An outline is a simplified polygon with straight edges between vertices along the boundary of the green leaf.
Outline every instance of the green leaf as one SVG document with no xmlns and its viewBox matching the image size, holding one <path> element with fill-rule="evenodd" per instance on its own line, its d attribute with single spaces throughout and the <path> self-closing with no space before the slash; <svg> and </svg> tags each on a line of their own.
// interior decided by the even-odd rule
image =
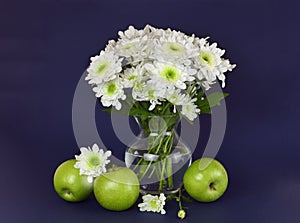
<svg viewBox="0 0 300 223">
<path fill-rule="evenodd" d="M 194 201 L 190 198 L 186 196 L 182 195 L 182 200 L 186 202 L 192 202 Z"/>
<path fill-rule="evenodd" d="M 147 110 L 143 109 L 145 108 L 136 107 L 132 107 L 129 112 L 129 115 L 134 116 L 138 116 L 136 115 L 141 116 L 148 116 L 152 114 Z"/>
<path fill-rule="evenodd" d="M 204 92 L 205 91 L 201 90 L 197 93 L 197 97 L 198 99 L 203 97 L 204 96 Z"/>
<path fill-rule="evenodd" d="M 213 93 L 207 96 L 207 98 L 209 102 L 210 107 L 213 107 L 217 105 L 220 105 L 220 101 L 227 97 L 230 94 L 226 93 L 216 92 L 217 93 Z"/>
<path fill-rule="evenodd" d="M 222 100 L 229 95 L 228 93 L 224 93 L 220 92 L 213 93 L 207 96 L 208 97 L 203 97 L 204 94 L 201 90 L 200 94 L 197 95 L 197 101 L 195 102 L 198 107 L 199 108 L 200 108 L 202 114 L 211 114 L 211 108 L 215 106 L 220 105 L 221 100 Z"/>
<path fill-rule="evenodd" d="M 166 199 L 168 201 L 173 199 L 177 199 L 178 198 L 177 194 L 170 194 L 172 195 L 168 195 Z"/>
<path fill-rule="evenodd" d="M 110 114 L 112 113 L 112 108 L 110 107 L 106 108 L 104 108 L 101 110 Z"/>
</svg>

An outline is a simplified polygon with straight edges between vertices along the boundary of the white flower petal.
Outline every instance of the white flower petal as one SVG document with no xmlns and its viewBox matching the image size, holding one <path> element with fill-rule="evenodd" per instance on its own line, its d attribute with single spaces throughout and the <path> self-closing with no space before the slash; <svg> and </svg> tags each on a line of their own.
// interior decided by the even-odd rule
<svg viewBox="0 0 300 223">
<path fill-rule="evenodd" d="M 95 153 L 99 152 L 99 148 L 97 144 L 94 144 L 92 147 L 92 151 Z"/>
<path fill-rule="evenodd" d="M 93 181 L 93 177 L 92 176 L 88 176 L 87 181 L 90 183 L 94 182 Z"/>
</svg>

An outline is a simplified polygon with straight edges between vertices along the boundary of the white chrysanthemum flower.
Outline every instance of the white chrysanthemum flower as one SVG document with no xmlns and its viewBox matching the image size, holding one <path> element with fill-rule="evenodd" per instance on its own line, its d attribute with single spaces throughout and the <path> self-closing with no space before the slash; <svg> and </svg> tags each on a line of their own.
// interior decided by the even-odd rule
<svg viewBox="0 0 300 223">
<path fill-rule="evenodd" d="M 146 95 L 146 97 L 145 99 L 150 102 L 150 107 L 147 109 L 150 111 L 155 110 L 153 109 L 157 106 L 155 105 L 161 105 L 161 101 L 164 101 L 165 91 L 166 93 L 166 88 L 161 87 L 159 83 L 152 80 L 149 80 L 147 83 L 145 88 L 144 89 L 144 95 Z"/>
<path fill-rule="evenodd" d="M 181 114 L 188 118 L 191 122 L 192 121 L 197 117 L 200 112 L 200 110 L 194 102 L 198 99 L 195 98 L 191 99 L 188 95 L 187 97 L 186 95 L 185 102 L 182 106 Z"/>
<path fill-rule="evenodd" d="M 136 82 L 142 78 L 143 74 L 143 69 L 139 66 L 135 66 L 137 67 L 127 68 L 125 71 L 124 69 L 124 73 L 121 78 L 122 79 L 122 83 L 125 89 L 126 88 L 132 88 Z"/>
<path fill-rule="evenodd" d="M 186 99 L 186 95 L 182 93 L 182 91 L 178 89 L 174 90 L 172 90 L 168 91 L 166 95 L 166 99 L 170 102 L 175 105 L 180 105 L 184 104 Z"/>
<path fill-rule="evenodd" d="M 170 61 L 174 63 L 181 64 L 189 65 L 193 62 L 189 59 L 195 57 L 198 53 L 198 47 L 193 43 L 194 39 L 194 35 L 188 36 L 181 32 L 169 29 L 161 31 L 161 30 L 155 31 L 159 33 L 158 37 L 156 41 L 154 41 L 155 44 L 151 53 L 150 58 L 160 61 Z"/>
<path fill-rule="evenodd" d="M 107 157 L 111 156 L 111 151 L 107 150 L 109 151 L 104 152 L 103 149 L 99 149 L 98 145 L 94 144 L 91 148 L 82 147 L 80 148 L 81 154 L 79 155 L 75 155 L 76 160 L 77 160 L 74 166 L 74 167 L 79 169 L 80 171 L 80 175 L 87 175 L 88 177 L 88 182 L 92 183 L 94 177 L 96 177 L 106 172 L 106 165 L 111 161 L 107 159 L 109 158 Z"/>
<path fill-rule="evenodd" d="M 236 65 L 231 65 L 228 60 L 225 60 L 221 57 L 224 55 L 225 51 L 218 48 L 216 43 L 209 45 L 206 39 L 197 39 L 197 43 L 200 47 L 200 51 L 198 55 L 195 59 L 195 66 L 199 69 L 197 74 L 198 80 L 203 81 L 203 85 L 207 90 L 211 84 L 215 83 L 215 80 L 218 79 L 223 82 L 222 83 L 222 87 L 225 87 L 225 77 L 224 72 L 229 71 L 231 71 L 235 66 Z"/>
<path fill-rule="evenodd" d="M 149 194 L 145 195 L 142 197 L 143 201 L 143 203 L 138 204 L 138 206 L 140 209 L 140 211 L 155 212 L 163 214 L 166 214 L 166 212 L 164 209 L 165 202 L 166 198 L 164 194 L 162 192 L 159 197 L 156 195 L 154 196 Z"/>
<path fill-rule="evenodd" d="M 96 97 L 101 98 L 101 102 L 103 106 L 108 107 L 112 105 L 113 106 L 118 110 L 122 109 L 121 108 L 121 104 L 119 100 L 125 100 L 126 98 L 123 88 L 119 80 L 120 79 L 116 79 L 111 81 L 100 84 L 93 88 L 93 90 L 96 94 Z"/>
<path fill-rule="evenodd" d="M 164 33 L 167 31 L 162 29 L 156 28 L 154 27 L 148 24 L 148 25 L 145 26 L 143 30 L 144 34 L 148 36 L 148 40 L 152 43 L 156 42 L 163 34 Z M 150 51 L 153 49 L 149 49 Z"/>
<path fill-rule="evenodd" d="M 126 29 L 123 33 L 123 31 L 119 31 L 118 34 L 121 40 L 122 39 L 135 39 L 137 37 L 143 36 L 144 34 L 144 30 L 139 30 L 135 29 L 132 25 L 130 25 L 127 30 Z"/>
<path fill-rule="evenodd" d="M 150 102 L 150 106 L 148 109 L 149 111 L 153 110 L 156 106 L 161 104 L 161 101 L 164 101 L 164 97 L 166 90 L 166 88 L 162 87 L 155 82 L 151 80 L 146 81 L 142 79 L 138 78 L 134 83 L 134 85 L 132 89 L 132 96 L 135 100 L 140 101 L 148 101 Z"/>
<path fill-rule="evenodd" d="M 183 105 L 186 101 L 187 95 L 183 94 L 181 90 L 177 89 L 175 90 L 169 90 L 166 95 L 166 99 L 174 105 L 173 110 L 174 113 L 176 113 L 176 106 Z"/>
<path fill-rule="evenodd" d="M 194 79 L 194 75 L 196 74 L 196 70 L 192 69 L 189 67 L 179 65 L 170 63 L 166 63 L 156 62 L 156 61 L 152 64 L 149 63 L 145 65 L 146 70 L 151 74 L 150 78 L 158 83 L 160 83 L 161 87 L 170 88 L 176 87 L 180 89 L 185 89 L 186 87 L 185 81 L 193 81 Z"/>
<path fill-rule="evenodd" d="M 137 78 L 134 82 L 134 84 L 132 88 L 132 96 L 134 100 L 141 101 L 146 101 L 148 100 L 147 93 L 145 90 L 146 86 L 146 82 L 141 78 Z"/>
<path fill-rule="evenodd" d="M 145 42 L 147 41 L 147 36 L 140 38 L 136 38 L 132 40 L 119 40 L 116 46 L 115 50 L 117 54 L 125 58 L 128 64 L 130 64 L 135 65 L 144 60 L 147 56 L 147 49 L 148 47 Z"/>
<path fill-rule="evenodd" d="M 141 61 L 143 61 L 147 56 L 147 51 L 149 47 L 148 40 L 148 36 L 146 35 L 148 31 L 146 29 L 142 30 L 138 30 L 133 27 L 134 26 L 129 26 L 129 28 L 125 31 L 124 32 L 120 31 L 119 34 L 120 38 L 119 39 L 116 43 L 114 47 L 115 47 L 115 52 L 126 59 L 127 63 L 136 65 L 137 64 Z"/>
<path fill-rule="evenodd" d="M 99 53 L 101 54 L 94 57 L 91 57 L 91 62 L 89 67 L 87 70 L 88 73 L 85 79 L 89 80 L 88 84 L 98 84 L 115 79 L 117 73 L 121 72 L 122 68 L 122 59 L 120 59 L 111 52 L 105 53 L 107 52 L 102 51 Z"/>
</svg>

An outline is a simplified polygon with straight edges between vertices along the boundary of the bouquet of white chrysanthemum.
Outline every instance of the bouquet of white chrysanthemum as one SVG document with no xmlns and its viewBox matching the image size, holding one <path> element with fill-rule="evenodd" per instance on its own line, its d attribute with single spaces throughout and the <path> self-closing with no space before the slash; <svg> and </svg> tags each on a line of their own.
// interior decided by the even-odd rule
<svg viewBox="0 0 300 223">
<path fill-rule="evenodd" d="M 225 71 L 231 71 L 235 66 L 222 57 L 225 51 L 218 48 L 216 43 L 210 44 L 207 38 L 199 38 L 194 35 L 188 36 L 180 31 L 157 29 L 147 25 L 143 30 L 137 30 L 131 26 L 124 32 L 120 32 L 118 41 L 110 40 L 106 48 L 97 55 L 91 58 L 91 62 L 87 72 L 86 80 L 93 86 L 93 90 L 100 99 L 103 106 L 119 110 L 124 109 L 128 115 L 135 115 L 147 139 L 130 147 L 125 158 L 126 165 L 133 168 L 137 174 L 145 191 L 151 190 L 145 185 L 150 182 L 153 187 L 153 182 L 158 182 L 154 190 L 158 192 L 168 193 L 177 190 L 181 183 L 181 178 L 177 185 L 172 180 L 173 171 L 179 166 L 186 166 L 191 157 L 190 149 L 184 149 L 184 144 L 179 146 L 180 142 L 176 134 L 175 128 L 181 115 L 191 122 L 201 113 L 211 113 L 210 107 L 219 103 L 227 94 L 219 92 L 206 95 L 205 91 L 220 80 L 223 88 L 225 84 Z M 162 121 L 156 117 L 162 117 Z M 143 182 L 143 178 L 149 181 Z M 127 155 L 131 153 L 133 157 Z"/>
<path fill-rule="evenodd" d="M 101 51 L 99 55 L 92 57 L 91 61 L 86 79 L 92 85 L 97 97 L 101 99 L 102 105 L 106 107 L 113 106 L 119 111 L 122 107 L 122 100 L 128 100 L 132 106 L 129 115 L 140 115 L 151 112 L 151 114 L 162 115 L 172 109 L 172 112 L 181 114 L 189 120 L 193 120 L 202 112 L 207 113 L 207 100 L 203 100 L 203 90 L 208 90 L 210 86 L 220 80 L 223 88 L 225 85 L 225 77 L 224 73 L 231 70 L 236 66 L 230 64 L 229 60 L 223 59 L 222 57 L 225 51 L 218 48 L 216 43 L 211 44 L 206 40 L 209 38 L 200 38 L 193 36 L 188 36 L 181 32 L 168 29 L 167 30 L 157 29 L 151 26 L 147 25 L 143 30 L 137 30 L 131 26 L 124 32 L 120 32 L 118 41 L 110 40 L 104 51 Z M 202 106 L 205 110 L 201 111 Z"/>
</svg>

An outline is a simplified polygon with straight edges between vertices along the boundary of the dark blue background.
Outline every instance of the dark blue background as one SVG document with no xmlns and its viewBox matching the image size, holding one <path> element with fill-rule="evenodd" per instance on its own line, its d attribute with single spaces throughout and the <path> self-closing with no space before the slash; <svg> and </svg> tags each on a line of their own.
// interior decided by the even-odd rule
<svg viewBox="0 0 300 223">
<path fill-rule="evenodd" d="M 125 1 L 67 0 L 48 0 L 32 1 L 0 0 L 0 142 L 1 154 L 0 171 L 0 221 L 4 223 L 31 222 L 133 222 L 179 222 L 176 218 L 177 207 L 175 203 L 167 203 L 167 216 L 141 213 L 134 207 L 125 212 L 112 212 L 102 209 L 92 197 L 87 202 L 76 204 L 69 204 L 60 199 L 55 193 L 52 186 L 52 177 L 56 167 L 63 161 L 73 157 L 78 151 L 72 128 L 72 101 L 77 82 L 89 63 L 89 57 L 98 53 L 110 38 L 117 38 L 117 31 L 126 29 L 130 23 L 140 29 L 148 23 L 161 28 L 169 27 L 202 37 L 209 36 L 227 50 L 226 55 L 238 67 L 228 77 L 226 91 L 232 94 L 226 101 L 228 112 L 227 130 L 223 144 L 217 157 L 226 167 L 229 173 L 230 183 L 228 190 L 221 199 L 211 204 L 189 203 L 188 216 L 183 222 L 300 222 L 300 197 L 299 132 L 299 87 L 300 83 L 299 48 L 300 30 L 299 2 L 288 0 L 254 0 L 250 1 L 232 0 L 132 0 Z M 110 129 L 100 132 L 111 147 L 118 147 L 119 143 L 112 137 Z M 98 113 L 98 119 L 104 124 L 109 122 L 109 116 L 103 113 Z M 202 151 L 200 147 L 194 154 L 194 158 L 200 157 Z"/>
</svg>

